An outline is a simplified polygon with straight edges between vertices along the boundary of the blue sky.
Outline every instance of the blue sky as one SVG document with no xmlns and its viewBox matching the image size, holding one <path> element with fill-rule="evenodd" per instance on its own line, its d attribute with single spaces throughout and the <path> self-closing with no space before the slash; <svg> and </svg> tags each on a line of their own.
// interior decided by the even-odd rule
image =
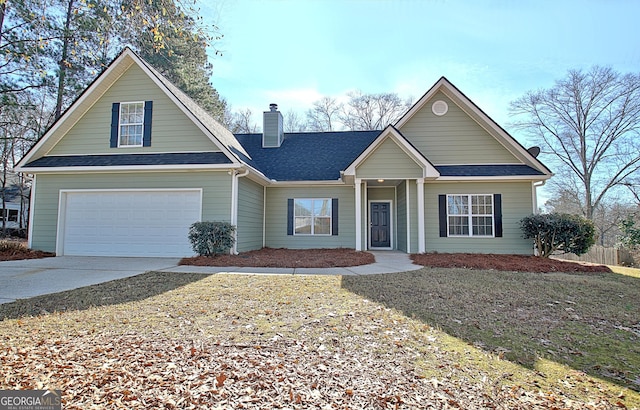
<svg viewBox="0 0 640 410">
<path fill-rule="evenodd" d="M 214 69 L 212 84 L 234 109 L 251 108 L 257 123 L 261 123 L 261 113 L 273 102 L 278 103 L 281 111 L 295 110 L 303 114 L 314 101 L 324 96 L 339 97 L 354 89 L 359 89 L 366 93 L 392 92 L 416 100 L 444 75 L 495 120 L 509 130 L 508 104 L 529 90 L 550 87 L 571 68 L 587 69 L 594 65 L 610 66 L 621 72 L 637 72 L 640 65 L 640 1 L 484 0 L 453 1 L 439 0 L 345 0 L 341 1 L 245 0 L 222 0 L 214 5 L 201 5 L 205 21 L 217 24 L 224 37 L 216 46 L 223 54 L 211 58 Z"/>
</svg>

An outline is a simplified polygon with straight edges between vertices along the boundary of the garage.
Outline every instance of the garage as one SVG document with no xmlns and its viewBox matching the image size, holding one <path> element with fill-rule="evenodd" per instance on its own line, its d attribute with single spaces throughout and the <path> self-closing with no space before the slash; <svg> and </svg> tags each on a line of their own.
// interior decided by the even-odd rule
<svg viewBox="0 0 640 410">
<path fill-rule="evenodd" d="M 172 190 L 85 190 L 61 191 L 58 230 L 58 255 L 89 256 L 173 257 L 180 257 L 194 255 L 188 240 L 189 225 L 201 219 L 202 199 L 202 189 L 176 189 Z"/>
</svg>

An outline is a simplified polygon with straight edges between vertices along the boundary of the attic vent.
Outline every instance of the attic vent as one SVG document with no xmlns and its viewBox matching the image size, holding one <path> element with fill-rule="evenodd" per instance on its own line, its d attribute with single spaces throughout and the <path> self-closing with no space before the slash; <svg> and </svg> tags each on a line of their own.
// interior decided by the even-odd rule
<svg viewBox="0 0 640 410">
<path fill-rule="evenodd" d="M 440 100 L 436 101 L 432 104 L 432 111 L 435 115 L 440 116 L 441 116 L 445 115 L 448 111 L 448 105 L 445 101 Z"/>
</svg>

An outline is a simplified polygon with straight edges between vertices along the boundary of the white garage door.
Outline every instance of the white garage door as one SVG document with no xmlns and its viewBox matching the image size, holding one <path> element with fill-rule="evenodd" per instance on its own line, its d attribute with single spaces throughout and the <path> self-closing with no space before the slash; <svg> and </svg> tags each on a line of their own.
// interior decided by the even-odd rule
<svg viewBox="0 0 640 410">
<path fill-rule="evenodd" d="M 189 256 L 193 254 L 188 238 L 189 225 L 201 219 L 201 190 L 158 190 L 138 191 L 75 191 L 61 193 L 62 254 L 82 256 L 144 256 L 177 257 Z"/>
</svg>

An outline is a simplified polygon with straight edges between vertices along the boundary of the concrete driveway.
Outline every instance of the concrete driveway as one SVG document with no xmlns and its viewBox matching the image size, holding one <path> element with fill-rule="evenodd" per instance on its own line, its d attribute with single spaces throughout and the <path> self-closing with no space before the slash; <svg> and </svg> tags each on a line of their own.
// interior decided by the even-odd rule
<svg viewBox="0 0 640 410">
<path fill-rule="evenodd" d="M 84 257 L 64 256 L 39 259 L 0 262 L 0 304 L 41 295 L 59 292 L 133 276 L 150 271 L 189 272 L 206 274 L 227 273 L 254 274 L 316 274 L 339 275 L 365 275 L 409 271 L 418 269 L 422 266 L 414 265 L 407 254 L 396 251 L 373 252 L 377 262 L 368 265 L 338 268 L 257 268 L 178 266 L 179 258 Z"/>
<path fill-rule="evenodd" d="M 40 295 L 64 291 L 95 284 L 137 275 L 148 271 L 169 269 L 177 266 L 179 258 L 128 258 L 106 257 L 80 257 L 62 256 L 49 258 L 0 262 L 0 303 L 5 303 Z"/>
</svg>

